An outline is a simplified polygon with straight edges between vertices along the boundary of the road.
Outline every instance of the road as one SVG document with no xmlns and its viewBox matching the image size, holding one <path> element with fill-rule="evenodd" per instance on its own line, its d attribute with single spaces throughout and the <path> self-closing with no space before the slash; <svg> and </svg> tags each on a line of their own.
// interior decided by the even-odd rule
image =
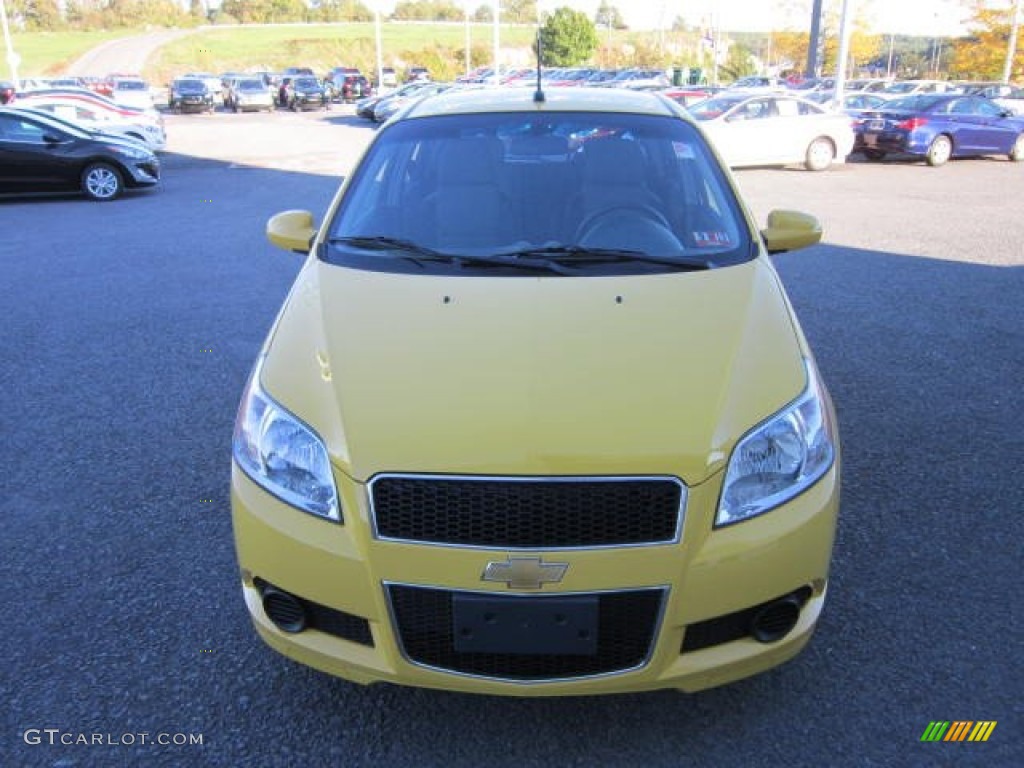
<svg viewBox="0 0 1024 768">
<path fill-rule="evenodd" d="M 954 162 L 939 170 L 912 163 L 854 164 L 818 175 L 792 169 L 742 171 L 736 178 L 760 219 L 774 206 L 814 211 L 827 226 L 824 244 L 776 260 L 837 404 L 843 438 L 843 500 L 830 595 L 818 634 L 797 660 L 753 679 L 691 696 L 670 692 L 598 698 L 515 700 L 390 687 L 361 688 L 293 664 L 260 644 L 242 606 L 229 520 L 228 479 L 233 418 L 245 376 L 301 261 L 268 245 L 262 233 L 267 216 L 286 207 L 322 211 L 370 132 L 341 111 L 328 114 L 170 116 L 164 186 L 108 205 L 65 199 L 0 203 L 2 302 L 0 389 L 8 398 L 0 414 L 0 516 L 4 521 L 0 575 L 9 595 L 0 649 L 6 662 L 0 766 L 509 766 L 1018 766 L 1024 763 L 1021 580 L 1021 457 L 1024 453 L 1024 415 L 1020 403 L 1024 342 L 1024 225 L 1016 198 L 1024 167 L 1001 160 Z M 921 734 L 933 720 L 994 720 L 999 723 L 985 744 L 920 743 Z M 160 734 L 202 735 L 203 745 L 153 744 Z M 246 140 L 222 144 L 220 132 Z"/>
<path fill-rule="evenodd" d="M 94 47 L 67 68 L 66 74 L 70 76 L 89 76 L 104 77 L 112 73 L 142 73 L 148 57 L 162 46 L 178 38 L 194 33 L 196 29 L 167 29 L 155 31 L 142 35 L 112 40 Z"/>
</svg>

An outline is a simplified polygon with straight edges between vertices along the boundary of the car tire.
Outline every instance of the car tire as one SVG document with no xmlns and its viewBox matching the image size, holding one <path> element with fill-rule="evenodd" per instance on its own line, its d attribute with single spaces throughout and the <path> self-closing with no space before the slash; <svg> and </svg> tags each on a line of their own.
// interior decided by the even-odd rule
<svg viewBox="0 0 1024 768">
<path fill-rule="evenodd" d="M 1017 136 L 1017 138 L 1009 154 L 1009 160 L 1016 162 L 1024 162 L 1024 133 Z"/>
<path fill-rule="evenodd" d="M 936 167 L 943 165 L 950 159 L 953 151 L 953 145 L 951 139 L 947 136 L 943 134 L 935 137 L 929 147 L 926 154 L 926 161 L 929 166 Z"/>
<path fill-rule="evenodd" d="M 124 182 L 121 172 L 115 167 L 109 163 L 97 162 L 86 167 L 81 176 L 81 188 L 84 194 L 91 200 L 103 202 L 113 200 L 120 196 L 124 189 Z"/>
<path fill-rule="evenodd" d="M 810 171 L 823 171 L 830 167 L 835 158 L 836 154 L 835 148 L 831 140 L 826 137 L 818 137 L 811 142 L 806 151 L 804 164 L 806 169 Z"/>
<path fill-rule="evenodd" d="M 864 149 L 864 156 L 870 161 L 880 161 L 884 159 L 886 155 L 886 151 L 875 149 Z"/>
</svg>

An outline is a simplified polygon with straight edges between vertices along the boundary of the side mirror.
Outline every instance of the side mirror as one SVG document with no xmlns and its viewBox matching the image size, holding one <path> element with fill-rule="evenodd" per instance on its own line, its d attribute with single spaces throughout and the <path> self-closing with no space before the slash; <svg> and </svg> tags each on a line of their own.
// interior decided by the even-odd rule
<svg viewBox="0 0 1024 768">
<path fill-rule="evenodd" d="M 312 215 L 309 211 L 295 210 L 280 212 L 268 220 L 266 228 L 266 234 L 271 243 L 282 249 L 304 254 L 309 253 L 316 231 Z"/>
<path fill-rule="evenodd" d="M 775 210 L 768 215 L 767 226 L 761 233 L 769 253 L 772 254 L 801 249 L 819 243 L 823 234 L 820 223 L 815 217 L 801 212 L 789 210 Z"/>
</svg>

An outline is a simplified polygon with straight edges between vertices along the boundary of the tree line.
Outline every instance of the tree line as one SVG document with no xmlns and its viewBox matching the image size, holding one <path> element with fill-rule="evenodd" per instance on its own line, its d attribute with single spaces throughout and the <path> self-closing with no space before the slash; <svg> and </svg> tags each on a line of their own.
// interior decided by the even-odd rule
<svg viewBox="0 0 1024 768">
<path fill-rule="evenodd" d="M 102 29 L 149 26 L 177 27 L 213 23 L 242 23 L 363 22 L 374 20 L 374 12 L 361 0 L 224 0 L 216 7 L 203 0 L 5 0 L 7 11 L 15 30 Z M 1002 73 L 1011 26 L 1012 6 L 992 7 L 981 0 L 964 0 L 971 14 L 966 37 L 953 40 L 909 39 L 870 34 L 865 17 L 855 18 L 850 53 L 854 68 L 868 67 L 905 76 L 946 76 L 967 79 L 998 79 Z M 708 48 L 710 32 L 677 19 L 671 32 L 681 44 L 666 46 L 664 34 L 656 46 L 638 37 L 630 42 L 631 53 L 627 56 L 597 34 L 627 28 L 617 7 L 608 0 L 602 0 L 593 17 L 564 7 L 544 15 L 545 64 L 559 66 L 582 64 L 597 59 L 605 66 L 640 66 L 675 65 L 707 67 L 714 48 Z M 727 61 L 719 60 L 722 71 L 735 77 L 753 74 L 774 62 L 788 61 L 798 71 L 806 59 L 809 34 L 804 30 L 777 30 L 753 42 L 749 36 L 732 36 Z M 462 0 L 399 0 L 387 19 L 397 21 L 463 21 L 467 15 Z M 838 11 L 833 2 L 824 19 L 823 73 L 835 71 L 838 42 Z M 537 0 L 501 0 L 502 23 L 538 23 Z M 484 0 L 470 16 L 476 23 L 493 21 L 493 4 Z M 1024 55 L 1019 48 L 1011 69 L 1011 80 L 1024 80 Z"/>
</svg>

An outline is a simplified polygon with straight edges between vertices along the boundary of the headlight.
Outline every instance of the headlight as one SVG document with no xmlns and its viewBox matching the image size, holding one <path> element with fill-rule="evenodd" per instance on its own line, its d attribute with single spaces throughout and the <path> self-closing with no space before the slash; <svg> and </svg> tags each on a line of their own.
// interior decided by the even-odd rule
<svg viewBox="0 0 1024 768">
<path fill-rule="evenodd" d="M 116 145 L 108 145 L 107 148 L 118 154 L 137 160 L 148 160 L 152 158 L 152 153 L 140 147 L 138 148 Z"/>
<path fill-rule="evenodd" d="M 326 447 L 314 431 L 270 398 L 260 386 L 261 358 L 254 370 L 244 393 L 237 417 L 233 441 L 233 458 L 251 479 L 273 495 L 303 511 L 341 523 L 340 508 Z"/>
<path fill-rule="evenodd" d="M 715 526 L 724 526 L 754 517 L 790 500 L 818 481 L 831 466 L 835 457 L 834 430 L 826 410 L 823 393 L 817 375 L 809 361 L 805 361 L 808 386 L 798 399 L 744 436 L 737 444 L 730 458 L 715 521 Z"/>
</svg>

